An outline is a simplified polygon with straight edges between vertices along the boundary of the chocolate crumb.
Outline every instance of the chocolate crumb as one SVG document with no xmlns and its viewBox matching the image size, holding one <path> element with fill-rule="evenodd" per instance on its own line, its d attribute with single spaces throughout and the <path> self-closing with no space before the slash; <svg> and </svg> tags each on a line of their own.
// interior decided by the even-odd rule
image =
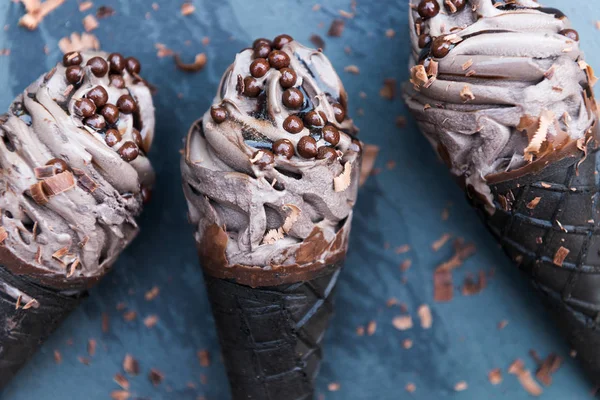
<svg viewBox="0 0 600 400">
<path fill-rule="evenodd" d="M 417 313 L 420 319 L 421 323 L 421 327 L 424 329 L 430 329 L 432 325 L 432 316 L 431 311 L 429 306 L 425 304 L 424 304 L 420 306 L 419 307 Z"/>
<path fill-rule="evenodd" d="M 208 350 L 204 349 L 198 351 L 197 354 L 198 359 L 201 366 L 207 368 L 205 367 L 209 367 L 211 362 L 210 358 L 210 354 Z"/>
<path fill-rule="evenodd" d="M 96 352 L 97 343 L 95 339 L 89 339 L 88 342 L 87 350 L 89 355 L 92 356 L 94 356 Z"/>
<path fill-rule="evenodd" d="M 61 364 L 62 362 L 62 356 L 59 350 L 54 350 L 54 359 L 56 364 Z"/>
<path fill-rule="evenodd" d="M 112 7 L 108 6 L 101 6 L 97 9 L 96 13 L 96 17 L 100 19 L 109 17 L 115 15 L 115 11 Z"/>
<path fill-rule="evenodd" d="M 102 332 L 104 333 L 108 333 L 110 328 L 110 321 L 108 313 L 104 312 L 102 314 Z"/>
<path fill-rule="evenodd" d="M 454 243 L 455 252 L 451 259 L 439 265 L 437 269 L 438 271 L 445 270 L 452 270 L 460 266 L 470 257 L 476 252 L 476 246 L 472 243 L 464 244 L 464 239 L 458 238 Z"/>
<path fill-rule="evenodd" d="M 410 329 L 413 327 L 413 323 L 412 318 L 410 315 L 406 315 L 402 316 L 398 316 L 393 318 L 392 323 L 394 327 L 398 330 L 403 331 Z"/>
<path fill-rule="evenodd" d="M 92 15 L 87 15 L 83 20 L 83 25 L 86 32 L 90 32 L 98 28 L 99 24 L 95 17 Z"/>
<path fill-rule="evenodd" d="M 368 336 L 372 336 L 376 331 L 377 327 L 377 325 L 376 321 L 370 321 L 367 326 L 367 327 L 366 331 Z"/>
<path fill-rule="evenodd" d="M 161 384 L 164 379 L 164 374 L 160 371 L 154 368 L 153 367 L 150 371 L 149 376 L 148 376 L 151 383 L 155 386 L 157 386 Z"/>
<path fill-rule="evenodd" d="M 409 252 L 411 249 L 410 245 L 406 244 L 401 246 L 400 246 L 395 249 L 395 253 L 398 254 L 403 254 Z"/>
<path fill-rule="evenodd" d="M 147 328 L 151 328 L 153 327 L 157 324 L 159 319 L 157 315 L 148 315 L 144 320 L 144 324 Z"/>
<path fill-rule="evenodd" d="M 383 83 L 383 85 L 381 89 L 380 90 L 380 96 L 388 100 L 392 100 L 396 97 L 396 93 L 397 89 L 396 90 L 397 83 L 396 79 L 392 78 L 386 78 Z"/>
<path fill-rule="evenodd" d="M 160 292 L 160 288 L 157 286 L 155 286 L 144 294 L 146 295 L 144 296 L 146 301 L 150 301 L 154 299 L 158 296 Z"/>
<path fill-rule="evenodd" d="M 134 311 L 129 311 L 123 314 L 123 316 L 124 320 L 130 322 L 136 319 L 137 315 L 138 314 Z"/>
<path fill-rule="evenodd" d="M 531 210 L 534 210 L 537 206 L 541 200 L 541 197 L 536 197 L 530 201 L 527 205 L 527 208 Z"/>
<path fill-rule="evenodd" d="M 312 34 L 310 37 L 310 41 L 319 49 L 325 49 L 326 44 L 323 38 L 320 36 L 316 34 Z"/>
<path fill-rule="evenodd" d="M 487 285 L 486 276 L 485 272 L 482 269 L 479 273 L 478 279 L 476 280 L 471 276 L 466 276 L 464 282 L 462 290 L 462 294 L 465 296 L 469 296 L 481 293 L 486 286 Z"/>
<path fill-rule="evenodd" d="M 412 393 L 416 391 L 416 385 L 413 383 L 409 383 L 405 386 L 405 390 L 410 393 Z"/>
<path fill-rule="evenodd" d="M 341 37 L 345 27 L 345 21 L 340 19 L 335 19 L 332 23 L 328 31 L 327 35 L 333 37 Z"/>
<path fill-rule="evenodd" d="M 497 328 L 500 330 L 504 329 L 508 324 L 509 322 L 507 320 L 503 320 L 498 323 Z"/>
<path fill-rule="evenodd" d="M 358 326 L 356 329 L 356 334 L 359 336 L 364 336 L 365 332 L 365 330 L 364 326 Z"/>
<path fill-rule="evenodd" d="M 123 362 L 123 367 L 124 371 L 130 375 L 135 376 L 139 375 L 140 371 L 140 369 L 138 361 L 131 356 L 130 354 L 126 354 L 126 355 Z"/>
<path fill-rule="evenodd" d="M 116 373 L 113 379 L 122 389 L 128 390 L 130 386 L 129 382 L 125 376 L 120 373 Z"/>
<path fill-rule="evenodd" d="M 563 359 L 556 354 L 552 353 L 546 359 L 541 362 L 537 371 L 536 372 L 536 376 L 539 381 L 546 386 L 550 386 L 552 383 L 552 374 L 559 370 L 562 364 Z"/>
<path fill-rule="evenodd" d="M 433 251 L 437 252 L 438 251 L 451 239 L 452 235 L 448 233 L 444 233 L 439 239 L 434 242 L 433 241 L 432 247 Z"/>
<path fill-rule="evenodd" d="M 492 370 L 488 373 L 488 378 L 491 384 L 493 385 L 497 385 L 501 383 L 502 381 L 502 374 L 501 369 L 497 368 Z"/>
<path fill-rule="evenodd" d="M 339 391 L 341 387 L 342 386 L 338 383 L 336 382 L 332 382 L 328 384 L 328 390 L 332 392 Z"/>
<path fill-rule="evenodd" d="M 88 366 L 91 364 L 91 360 L 89 358 L 81 356 L 78 356 L 78 361 L 82 364 Z"/>
<path fill-rule="evenodd" d="M 354 65 L 349 65 L 345 67 L 344 66 L 344 71 L 352 74 L 356 75 L 360 74 L 360 70 L 358 66 Z"/>
<path fill-rule="evenodd" d="M 557 250 L 557 251 L 554 257 L 553 262 L 555 265 L 563 267 L 563 263 L 570 252 L 570 250 L 562 246 Z"/>
<path fill-rule="evenodd" d="M 434 302 L 449 302 L 453 297 L 453 284 L 452 275 L 451 271 L 447 270 L 436 270 L 434 273 Z"/>
<path fill-rule="evenodd" d="M 413 347 L 413 341 L 410 339 L 405 339 L 403 342 L 403 346 L 405 349 L 409 349 Z"/>
<path fill-rule="evenodd" d="M 130 394 L 128 391 L 122 390 L 116 390 L 111 392 L 111 396 L 112 400 L 127 400 L 130 398 Z"/>
<path fill-rule="evenodd" d="M 91 1 L 84 1 L 79 4 L 79 10 L 80 12 L 84 12 L 92 8 L 93 6 L 93 2 Z"/>
<path fill-rule="evenodd" d="M 508 372 L 511 374 L 516 375 L 519 381 L 523 387 L 527 392 L 533 396 L 540 396 L 543 392 L 542 388 L 539 385 L 533 378 L 529 370 L 525 369 L 523 361 L 518 359 L 513 362 L 509 368 Z"/>
<path fill-rule="evenodd" d="M 195 8 L 193 4 L 191 3 L 183 3 L 181 7 L 181 11 L 182 15 L 186 16 L 190 15 L 195 12 Z"/>
<path fill-rule="evenodd" d="M 410 268 L 412 264 L 412 260 L 410 259 L 406 259 L 401 263 L 400 268 L 401 271 L 405 272 Z"/>
<path fill-rule="evenodd" d="M 456 383 L 454 387 L 454 390 L 457 392 L 463 391 L 467 389 L 468 387 L 467 383 L 464 381 L 459 381 L 461 382 Z"/>
<path fill-rule="evenodd" d="M 207 57 L 205 53 L 200 53 L 195 56 L 194 62 L 190 64 L 186 63 L 183 63 L 179 55 L 176 53 L 174 57 L 177 68 L 183 71 L 188 72 L 198 72 L 202 70 L 205 66 L 207 62 Z"/>
<path fill-rule="evenodd" d="M 396 34 L 395 30 L 390 28 L 386 30 L 385 35 L 388 38 L 393 38 Z"/>
</svg>

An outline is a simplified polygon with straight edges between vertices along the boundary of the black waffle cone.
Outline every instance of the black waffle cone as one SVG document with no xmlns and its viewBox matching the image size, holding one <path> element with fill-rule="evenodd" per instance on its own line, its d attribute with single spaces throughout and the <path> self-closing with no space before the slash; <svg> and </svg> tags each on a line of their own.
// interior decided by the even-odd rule
<svg viewBox="0 0 600 400">
<path fill-rule="evenodd" d="M 0 388 L 4 387 L 33 355 L 41 345 L 59 325 L 78 305 L 87 292 L 69 290 L 68 292 L 59 292 L 42 287 L 31 281 L 25 275 L 15 275 L 0 264 Z M 28 301 L 22 300 L 19 308 L 17 310 L 15 298 L 7 293 L 5 288 L 13 288 L 23 292 L 37 301 L 38 305 L 23 310 Z"/>
<path fill-rule="evenodd" d="M 322 356 L 321 344 L 333 312 L 333 295 L 341 266 L 327 268 L 322 275 L 312 280 L 277 286 L 253 288 L 205 274 L 207 288 L 219 336 L 223 358 L 230 383 L 233 400 L 309 400 L 314 398 L 314 383 L 319 370 Z"/>
<path fill-rule="evenodd" d="M 487 225 L 511 258 L 516 261 L 530 277 L 543 296 L 563 332 L 595 383 L 600 383 L 600 206 L 598 202 L 599 188 L 598 169 L 600 165 L 600 152 L 590 148 L 586 158 L 581 151 L 574 157 L 567 157 L 551 163 L 539 172 L 527 174 L 518 178 L 491 185 L 496 211 L 492 216 L 481 208 L 481 214 Z M 555 257 L 561 247 L 570 251 L 563 262 Z M 539 205 L 533 200 L 539 197 Z"/>
</svg>

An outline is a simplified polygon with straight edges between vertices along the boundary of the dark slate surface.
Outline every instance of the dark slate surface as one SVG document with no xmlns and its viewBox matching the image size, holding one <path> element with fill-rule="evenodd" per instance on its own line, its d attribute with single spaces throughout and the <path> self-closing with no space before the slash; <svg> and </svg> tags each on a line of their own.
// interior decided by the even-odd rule
<svg viewBox="0 0 600 400">
<path fill-rule="evenodd" d="M 197 262 L 180 185 L 178 153 L 188 126 L 208 108 L 220 77 L 237 52 L 259 36 L 273 37 L 285 31 L 306 43 L 313 32 L 326 39 L 326 53 L 340 72 L 350 95 L 352 112 L 365 140 L 381 146 L 380 174 L 368 181 L 358 204 L 348 265 L 339 285 L 337 314 L 327 337 L 326 356 L 317 390 L 327 399 L 525 399 L 530 398 L 506 368 L 517 358 L 522 358 L 530 370 L 536 368 L 527 351 L 534 348 L 542 357 L 556 351 L 568 360 L 543 395 L 548 399 L 590 399 L 590 385 L 585 381 L 528 284 L 505 257 L 466 204 L 462 195 L 410 120 L 405 128 L 397 128 L 394 119 L 407 113 L 399 98 L 389 102 L 378 95 L 383 79 L 394 78 L 401 82 L 407 77 L 407 0 L 359 0 L 355 19 L 348 20 L 342 38 L 326 38 L 327 29 L 340 10 L 350 11 L 350 0 L 324 0 L 320 11 L 312 11 L 315 0 L 255 1 L 233 0 L 195 0 L 196 13 L 182 18 L 178 1 L 156 0 L 160 10 L 153 11 L 150 0 L 101 0 L 87 13 L 79 13 L 76 1 L 70 0 L 46 18 L 37 31 L 29 32 L 16 25 L 23 6 L 7 1 L 0 2 L 0 26 L 7 24 L 7 30 L 0 30 L 0 48 L 11 48 L 11 55 L 0 57 L 1 109 L 6 108 L 15 94 L 59 60 L 58 40 L 74 31 L 82 31 L 81 19 L 101 5 L 112 5 L 118 14 L 102 21 L 95 32 L 105 48 L 142 59 L 144 76 L 158 87 L 156 101 L 158 122 L 157 137 L 151 156 L 158 173 L 158 190 L 141 221 L 142 235 L 121 257 L 115 269 L 93 292 L 91 298 L 70 318 L 4 392 L 1 399 L 105 399 L 118 387 L 112 380 L 115 373 L 122 372 L 122 359 L 129 352 L 141 362 L 142 374 L 130 378 L 132 399 L 228 399 L 228 391 L 202 278 Z M 450 243 L 438 252 L 431 251 L 431 243 L 447 231 L 477 245 L 477 253 L 454 273 L 455 299 L 448 304 L 433 303 L 432 273 L 438 264 L 453 255 Z M 590 64 L 598 66 L 600 45 L 593 22 L 600 18 L 595 2 L 548 0 L 548 5 L 563 7 L 580 31 Z M 209 61 L 205 70 L 194 75 L 178 71 L 170 58 L 157 59 L 155 46 L 159 41 L 191 61 L 196 53 L 206 52 Z M 496 273 L 481 294 L 464 298 L 459 292 L 466 275 L 494 269 Z M 416 327 L 402 333 L 391 326 L 392 317 L 402 314 L 399 307 L 386 308 L 386 300 L 393 296 L 406 305 Z M 429 304 L 433 312 L 433 327 L 426 331 L 419 326 L 416 311 L 420 304 Z M 98 341 L 98 348 L 88 367 L 80 363 L 77 356 L 87 356 L 87 342 L 91 337 Z M 139 316 L 134 322 L 125 322 L 116 305 L 122 301 Z M 154 388 L 146 376 L 152 367 L 163 371 L 166 380 Z M 505 380 L 498 387 L 490 384 L 486 375 L 492 368 L 501 368 Z M 200 349 L 209 349 L 213 362 L 209 368 L 201 367 L 195 354 Z M 358 337 L 356 328 L 376 320 L 377 331 L 371 336 Z M 147 329 L 141 320 L 152 313 L 160 317 L 154 329 Z M 160 287 L 160 295 L 153 301 L 144 301 L 144 293 L 156 285 Z M 109 313 L 111 326 L 109 334 L 101 331 L 102 313 Z M 342 71 L 351 63 L 361 68 L 358 77 Z M 455 383 L 464 381 L 469 385 L 466 391 L 454 393 Z M 406 258 L 413 261 L 409 270 L 401 273 L 399 266 Z M 410 252 L 398 255 L 394 249 L 408 243 Z M 62 352 L 62 364 L 54 364 L 53 350 Z M 330 382 L 341 384 L 338 392 L 327 390 Z M 411 381 L 417 390 L 409 395 L 404 388 Z M 415 344 L 408 350 L 401 345 L 406 338 Z M 397 31 L 392 39 L 385 36 L 387 28 Z M 503 330 L 496 328 L 501 320 L 510 322 Z M 450 218 L 443 222 L 441 214 L 446 207 Z M 204 36 L 210 37 L 210 45 L 201 44 Z"/>
</svg>

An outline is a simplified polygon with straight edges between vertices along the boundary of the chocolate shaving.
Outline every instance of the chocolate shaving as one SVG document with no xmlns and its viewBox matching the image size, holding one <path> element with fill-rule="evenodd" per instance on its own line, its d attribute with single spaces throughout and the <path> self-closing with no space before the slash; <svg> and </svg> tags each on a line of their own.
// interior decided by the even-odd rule
<svg viewBox="0 0 600 400">
<path fill-rule="evenodd" d="M 151 328 L 155 326 L 158 322 L 159 320 L 158 316 L 153 314 L 148 316 L 144 319 L 144 324 L 147 328 Z"/>
<path fill-rule="evenodd" d="M 30 188 L 30 192 L 31 196 L 35 202 L 39 205 L 45 205 L 50 200 L 44 192 L 43 186 L 43 182 L 36 182 L 38 183 L 32 185 Z"/>
<path fill-rule="evenodd" d="M 0 244 L 4 242 L 8 237 L 8 234 L 5 228 L 0 226 Z"/>
<path fill-rule="evenodd" d="M 19 295 L 16 302 L 15 307 L 16 310 L 18 310 L 21 304 L 22 298 L 22 294 L 19 294 Z"/>
<path fill-rule="evenodd" d="M 31 308 L 35 308 L 35 309 L 39 308 L 40 303 L 35 299 L 32 299 L 25 304 L 22 309 L 25 310 L 27 310 Z"/>
<path fill-rule="evenodd" d="M 562 364 L 563 359 L 556 354 L 552 353 L 543 361 L 536 372 L 536 376 L 539 381 L 546 386 L 550 386 L 552 383 L 552 374 L 559 370 Z"/>
<path fill-rule="evenodd" d="M 432 244 L 432 250 L 436 252 L 438 251 L 451 239 L 452 235 L 448 233 L 445 233 L 437 240 Z"/>
<path fill-rule="evenodd" d="M 473 59 L 470 59 L 462 65 L 462 70 L 465 71 L 469 69 L 473 64 Z"/>
<path fill-rule="evenodd" d="M 196 55 L 193 63 L 189 64 L 182 61 L 178 53 L 174 57 L 177 68 L 186 72 L 198 72 L 202 70 L 205 66 L 207 62 L 207 57 L 205 53 L 201 53 Z"/>
<path fill-rule="evenodd" d="M 462 290 L 462 294 L 465 296 L 469 296 L 481 293 L 487 285 L 487 280 L 486 276 L 485 271 L 481 270 L 478 275 L 478 279 L 476 280 L 471 276 L 467 276 L 465 279 Z"/>
<path fill-rule="evenodd" d="M 497 385 L 501 383 L 502 381 L 502 374 L 501 369 L 497 368 L 492 370 L 488 373 L 488 378 L 491 384 L 493 385 Z"/>
<path fill-rule="evenodd" d="M 450 271 L 459 267 L 470 257 L 476 252 L 476 246 L 472 243 L 464 244 L 464 239 L 457 239 L 454 243 L 455 252 L 451 259 L 443 263 L 438 266 L 437 271 L 441 271 L 445 270 Z"/>
<path fill-rule="evenodd" d="M 354 65 L 349 65 L 345 67 L 344 66 L 344 71 L 355 75 L 359 75 L 360 74 L 360 70 L 358 66 Z"/>
<path fill-rule="evenodd" d="M 120 373 L 116 373 L 113 379 L 122 389 L 128 390 L 130 386 L 129 382 L 125 376 Z"/>
<path fill-rule="evenodd" d="M 164 379 L 164 374 L 160 371 L 154 368 L 153 367 L 150 371 L 149 375 L 149 379 L 151 383 L 155 386 L 157 386 L 161 384 Z"/>
<path fill-rule="evenodd" d="M 436 270 L 434 273 L 434 302 L 448 302 L 452 300 L 453 296 L 453 284 L 452 275 L 451 271 L 447 270 Z"/>
<path fill-rule="evenodd" d="M 396 87 L 397 83 L 396 79 L 392 78 L 386 78 L 384 81 L 382 88 L 380 90 L 380 96 L 384 98 L 389 100 L 393 100 L 396 96 Z"/>
<path fill-rule="evenodd" d="M 342 192 L 346 190 L 350 186 L 351 182 L 352 166 L 352 162 L 348 161 L 344 166 L 343 173 L 338 176 L 334 178 L 334 192 Z"/>
<path fill-rule="evenodd" d="M 379 151 L 379 147 L 375 145 L 365 144 L 363 148 L 363 155 L 361 165 L 359 181 L 359 186 L 363 186 L 366 181 L 373 171 L 374 167 Z"/>
<path fill-rule="evenodd" d="M 69 190 L 75 187 L 75 180 L 72 173 L 70 171 L 66 171 L 46 179 L 42 181 L 44 192 L 49 196 L 54 196 L 60 194 Z"/>
<path fill-rule="evenodd" d="M 395 328 L 400 331 L 404 331 L 412 328 L 413 327 L 413 323 L 412 318 L 409 314 L 405 316 L 398 316 L 393 318 L 392 323 Z"/>
<path fill-rule="evenodd" d="M 124 390 L 116 390 L 111 392 L 111 399 L 114 400 L 127 400 L 130 398 L 130 394 L 128 391 Z"/>
<path fill-rule="evenodd" d="M 289 214 L 286 218 L 282 227 L 282 228 L 285 233 L 289 233 L 295 223 L 298 219 L 300 215 L 301 211 L 297 206 L 291 204 L 287 204 L 283 206 L 284 211 L 291 210 Z"/>
<path fill-rule="evenodd" d="M 91 1 L 85 1 L 79 4 L 79 10 L 80 12 L 84 12 L 92 8 L 93 6 L 93 2 Z"/>
<path fill-rule="evenodd" d="M 336 19 L 334 20 L 333 20 L 331 25 L 327 33 L 328 36 L 333 37 L 341 37 L 343 33 L 345 26 L 345 21 L 340 19 Z"/>
<path fill-rule="evenodd" d="M 100 50 L 100 45 L 99 40 L 93 34 L 87 33 L 83 33 L 81 34 L 73 32 L 69 37 L 65 37 L 59 40 L 58 45 L 61 51 L 65 54 L 71 52 L 77 51 L 78 52 L 90 50 Z"/>
<path fill-rule="evenodd" d="M 508 372 L 511 374 L 516 375 L 519 381 L 523 387 L 530 395 L 535 396 L 540 396 L 543 392 L 542 388 L 539 385 L 532 377 L 530 371 L 525 369 L 523 361 L 518 358 L 509 368 Z"/>
<path fill-rule="evenodd" d="M 79 186 L 90 193 L 93 193 L 99 186 L 95 181 L 86 174 L 85 173 L 82 175 L 78 176 L 78 178 L 77 182 Z"/>
<path fill-rule="evenodd" d="M 466 103 L 466 102 L 470 101 L 475 100 L 475 97 L 472 91 L 471 90 L 470 86 L 466 85 L 465 85 L 461 91 L 460 94 L 461 99 Z"/>
<path fill-rule="evenodd" d="M 130 354 L 126 354 L 126 355 L 123 362 L 123 367 L 124 371 L 130 375 L 135 376 L 139 375 L 140 369 L 139 364 L 137 360 L 133 358 Z"/>
<path fill-rule="evenodd" d="M 54 350 L 54 359 L 56 364 L 61 364 L 62 362 L 62 356 L 59 350 Z"/>
<path fill-rule="evenodd" d="M 211 362 L 210 357 L 210 353 L 206 350 L 198 350 L 197 355 L 199 362 L 202 367 L 209 367 Z"/>
<path fill-rule="evenodd" d="M 112 7 L 108 6 L 101 6 L 97 9 L 96 13 L 96 17 L 100 19 L 109 17 L 115 15 L 115 11 Z"/>
<path fill-rule="evenodd" d="M 562 246 L 557 250 L 557 251 L 554 257 L 553 262 L 555 265 L 563 267 L 563 263 L 570 252 L 570 250 Z"/>
<path fill-rule="evenodd" d="M 367 324 L 367 328 L 366 331 L 368 336 L 371 336 L 375 334 L 377 328 L 377 324 L 376 321 L 371 321 Z"/>
<path fill-rule="evenodd" d="M 538 127 L 534 134 L 530 138 L 529 143 L 524 152 L 524 159 L 527 161 L 533 161 L 533 156 L 539 152 L 543 144 L 547 139 L 548 132 L 550 127 L 550 124 L 554 121 L 555 117 L 554 113 L 548 110 L 543 110 L 539 116 Z"/>
<path fill-rule="evenodd" d="M 67 246 L 62 248 L 61 248 L 52 254 L 52 257 L 62 262 L 62 258 L 68 253 L 69 249 L 69 247 Z"/>
<path fill-rule="evenodd" d="M 414 85 L 416 89 L 427 84 L 429 79 L 425 67 L 420 64 L 411 68 L 410 72 L 411 74 L 410 82 Z M 381 93 L 383 92 L 383 87 Z M 383 93 L 382 96 L 383 98 Z"/>
<path fill-rule="evenodd" d="M 43 179 L 51 177 L 55 175 L 55 167 L 51 165 L 45 165 L 47 166 L 35 167 L 34 169 L 34 173 L 36 178 L 39 179 Z"/>
<path fill-rule="evenodd" d="M 541 200 L 541 197 L 536 197 L 530 201 L 527 205 L 527 208 L 531 210 L 534 210 L 537 206 Z"/>
<path fill-rule="evenodd" d="M 403 261 L 400 266 L 400 270 L 404 272 L 411 268 L 412 262 L 412 260 L 411 259 L 407 259 Z"/>
<path fill-rule="evenodd" d="M 417 313 L 419 317 L 421 322 L 421 326 L 423 329 L 427 329 L 431 328 L 432 324 L 432 316 L 431 311 L 429 306 L 425 304 L 422 305 L 418 307 Z"/>
<path fill-rule="evenodd" d="M 319 49 L 325 49 L 326 44 L 324 40 L 321 36 L 314 34 L 310 36 L 310 41 Z"/>
<path fill-rule="evenodd" d="M 97 343 L 95 339 L 89 339 L 88 341 L 88 345 L 87 347 L 88 353 L 90 356 L 94 356 L 96 351 Z"/>
<path fill-rule="evenodd" d="M 154 299 L 158 296 L 160 292 L 160 288 L 157 286 L 155 286 L 147 292 L 145 294 L 145 299 L 146 301 L 150 301 Z"/>
<path fill-rule="evenodd" d="M 27 13 L 19 19 L 19 25 L 23 26 L 30 30 L 35 30 L 37 27 L 48 14 L 60 6 L 65 0 L 47 0 L 42 3 L 42 2 L 35 0 L 20 0 L 25 6 Z"/>
<path fill-rule="evenodd" d="M 92 15 L 87 15 L 83 20 L 83 25 L 86 32 L 90 32 L 98 28 L 99 24 L 95 17 Z"/>
</svg>

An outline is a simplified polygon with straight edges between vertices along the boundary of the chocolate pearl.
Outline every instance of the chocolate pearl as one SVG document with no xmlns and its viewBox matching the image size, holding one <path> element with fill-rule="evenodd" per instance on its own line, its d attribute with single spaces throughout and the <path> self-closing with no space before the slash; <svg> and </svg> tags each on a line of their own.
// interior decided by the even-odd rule
<svg viewBox="0 0 600 400">
<path fill-rule="evenodd" d="M 252 76 L 256 78 L 260 78 L 262 77 L 269 71 L 270 67 L 269 63 L 266 59 L 262 58 L 258 58 L 251 63 L 250 68 L 250 72 Z"/>
<path fill-rule="evenodd" d="M 284 51 L 274 50 L 269 54 L 268 58 L 270 66 L 279 70 L 280 69 L 289 67 L 290 63 L 290 58 Z"/>
<path fill-rule="evenodd" d="M 132 132 L 132 136 L 135 144 L 140 148 L 144 147 L 143 146 L 143 140 L 141 134 L 138 129 L 133 128 Z"/>
<path fill-rule="evenodd" d="M 125 60 L 126 62 L 126 68 L 129 73 L 134 74 L 139 74 L 141 70 L 141 65 L 139 61 L 135 58 L 133 57 L 129 57 Z"/>
<path fill-rule="evenodd" d="M 294 109 L 298 109 L 303 105 L 304 101 L 304 96 L 300 90 L 296 88 L 288 88 L 283 94 L 283 103 L 286 107 Z"/>
<path fill-rule="evenodd" d="M 214 121 L 218 124 L 220 124 L 226 120 L 228 116 L 228 112 L 226 108 L 221 106 L 214 106 L 212 107 L 211 108 L 211 116 Z"/>
<path fill-rule="evenodd" d="M 286 139 L 278 139 L 273 145 L 273 151 L 276 155 L 280 155 L 286 157 L 287 159 L 291 159 L 294 155 L 295 154 L 294 147 L 292 142 Z"/>
<path fill-rule="evenodd" d="M 63 57 L 63 65 L 66 67 L 72 66 L 79 65 L 82 63 L 83 59 L 80 53 L 78 52 L 68 52 L 70 53 L 66 53 Z"/>
<path fill-rule="evenodd" d="M 244 94 L 249 97 L 256 97 L 261 93 L 262 89 L 259 82 L 254 78 L 249 76 L 244 79 Z"/>
<path fill-rule="evenodd" d="M 432 18 L 436 16 L 439 12 L 440 8 L 439 4 L 437 0 L 422 0 L 419 4 L 417 9 L 420 16 L 424 19 Z"/>
<path fill-rule="evenodd" d="M 55 167 L 54 168 L 55 173 L 58 174 L 66 171 L 70 169 L 67 163 L 63 160 L 59 158 L 53 158 L 46 163 L 46 165 L 51 166 Z"/>
<path fill-rule="evenodd" d="M 362 151 L 362 143 L 356 139 L 352 139 L 351 144 L 349 147 L 349 150 L 359 153 Z"/>
<path fill-rule="evenodd" d="M 110 75 L 109 81 L 110 79 L 110 85 L 111 85 L 117 88 L 121 89 L 125 88 L 125 82 L 124 78 L 120 75 L 112 74 L 114 75 Z"/>
<path fill-rule="evenodd" d="M 324 126 L 327 122 L 327 118 L 326 118 L 324 113 L 322 112 L 317 113 L 316 111 L 309 111 L 304 117 L 304 123 L 309 126 L 316 127 L 320 127 Z"/>
<path fill-rule="evenodd" d="M 267 58 L 272 49 L 270 45 L 262 43 L 256 47 L 254 47 L 254 57 L 257 58 Z"/>
<path fill-rule="evenodd" d="M 85 98 L 84 99 L 80 99 L 75 102 L 74 110 L 77 115 L 84 117 L 90 117 L 95 114 L 96 110 L 96 106 L 92 100 Z"/>
<path fill-rule="evenodd" d="M 578 42 L 579 40 L 579 35 L 577 31 L 573 29 L 566 29 L 559 31 L 560 32 L 558 33 L 572 40 Z"/>
<path fill-rule="evenodd" d="M 320 160 L 324 159 L 328 161 L 329 162 L 331 162 L 337 159 L 338 157 L 336 150 L 330 147 L 324 146 L 322 146 L 318 148 L 318 149 L 316 158 Z"/>
<path fill-rule="evenodd" d="M 448 55 L 453 45 L 444 38 L 445 37 L 440 36 L 433 40 L 431 48 L 431 52 L 434 57 L 439 58 L 443 58 Z"/>
<path fill-rule="evenodd" d="M 105 137 L 105 141 L 108 146 L 112 147 L 121 141 L 122 137 L 117 129 L 110 129 L 106 131 Z"/>
<path fill-rule="evenodd" d="M 254 164 L 258 166 L 260 169 L 264 169 L 270 165 L 274 162 L 274 156 L 272 152 L 268 150 L 260 150 L 253 155 L 253 158 L 256 158 L 257 155 L 260 151 L 262 154 L 260 159 L 254 162 Z"/>
<path fill-rule="evenodd" d="M 278 50 L 282 48 L 287 44 L 293 41 L 294 40 L 291 36 L 284 34 L 277 36 L 273 41 L 273 47 Z"/>
<path fill-rule="evenodd" d="M 420 34 L 418 42 L 419 48 L 424 48 L 430 45 L 432 41 L 432 39 L 430 35 L 428 34 Z"/>
<path fill-rule="evenodd" d="M 86 97 L 94 102 L 94 103 L 98 108 L 102 107 L 107 103 L 108 99 L 108 94 L 105 88 L 101 86 L 97 86 L 93 88 L 88 92 L 87 91 Z"/>
<path fill-rule="evenodd" d="M 103 116 L 99 115 L 100 114 L 96 114 L 92 116 L 85 119 L 83 120 L 84 124 L 94 129 L 95 130 L 102 130 L 106 128 L 106 122 Z"/>
<path fill-rule="evenodd" d="M 138 147 L 135 143 L 131 141 L 127 141 L 122 145 L 118 151 L 118 152 L 122 159 L 128 162 L 135 160 L 138 156 L 139 155 L 139 151 Z"/>
<path fill-rule="evenodd" d="M 448 1 L 449 2 L 453 5 L 456 10 L 456 12 L 461 11 L 465 6 L 467 2 L 467 0 L 445 0 L 444 5 L 445 3 L 445 7 L 448 12 L 453 13 L 454 9 L 450 6 L 448 5 Z"/>
<path fill-rule="evenodd" d="M 331 125 L 326 125 L 322 130 L 323 139 L 330 143 L 330 144 L 334 146 L 338 144 L 340 140 L 340 135 L 339 131 L 335 126 Z"/>
<path fill-rule="evenodd" d="M 86 65 L 90 67 L 93 74 L 97 77 L 101 77 L 105 76 L 108 71 L 109 67 L 108 63 L 103 58 L 99 57 L 94 57 L 89 60 L 88 61 Z"/>
<path fill-rule="evenodd" d="M 116 73 L 122 73 L 126 66 L 126 61 L 124 57 L 119 53 L 111 53 L 108 57 L 108 61 L 110 65 L 110 71 Z"/>
<path fill-rule="evenodd" d="M 120 111 L 125 114 L 130 114 L 134 112 L 136 110 L 137 106 L 135 100 L 129 95 L 123 95 L 118 99 L 117 104 L 117 106 Z"/>
<path fill-rule="evenodd" d="M 289 68 L 282 68 L 280 71 L 281 75 L 280 80 L 279 79 L 280 85 L 284 88 L 289 88 L 294 86 L 297 80 L 297 75 L 295 71 L 293 69 Z"/>
<path fill-rule="evenodd" d="M 148 204 L 152 197 L 152 190 L 151 188 L 146 186 L 142 186 L 140 192 L 143 204 Z"/>
<path fill-rule="evenodd" d="M 284 120 L 283 124 L 283 128 L 288 132 L 293 133 L 291 134 L 296 134 L 300 132 L 304 129 L 304 126 L 302 120 L 298 117 L 294 115 L 290 115 Z"/>
<path fill-rule="evenodd" d="M 116 123 L 119 118 L 119 110 L 116 106 L 111 104 L 107 104 L 103 108 L 102 107 L 101 114 L 109 124 L 113 124 Z"/>
<path fill-rule="evenodd" d="M 72 65 L 74 66 L 69 66 L 66 71 L 66 78 L 69 83 L 74 84 L 78 84 L 82 80 L 84 75 L 84 71 L 82 67 L 78 65 Z"/>
<path fill-rule="evenodd" d="M 338 103 L 334 103 L 336 104 L 332 104 L 332 107 L 334 112 L 335 118 L 338 123 L 342 123 L 344 121 L 346 114 L 344 107 L 340 104 Z"/>
<path fill-rule="evenodd" d="M 313 158 L 318 154 L 317 145 L 315 139 L 310 136 L 303 136 L 299 141 L 297 146 L 297 150 L 300 156 L 304 158 Z"/>
<path fill-rule="evenodd" d="M 272 44 L 273 43 L 269 40 L 265 38 L 257 38 L 253 43 L 253 49 L 255 49 L 259 46 L 262 45 L 266 45 L 271 46 Z"/>
</svg>

